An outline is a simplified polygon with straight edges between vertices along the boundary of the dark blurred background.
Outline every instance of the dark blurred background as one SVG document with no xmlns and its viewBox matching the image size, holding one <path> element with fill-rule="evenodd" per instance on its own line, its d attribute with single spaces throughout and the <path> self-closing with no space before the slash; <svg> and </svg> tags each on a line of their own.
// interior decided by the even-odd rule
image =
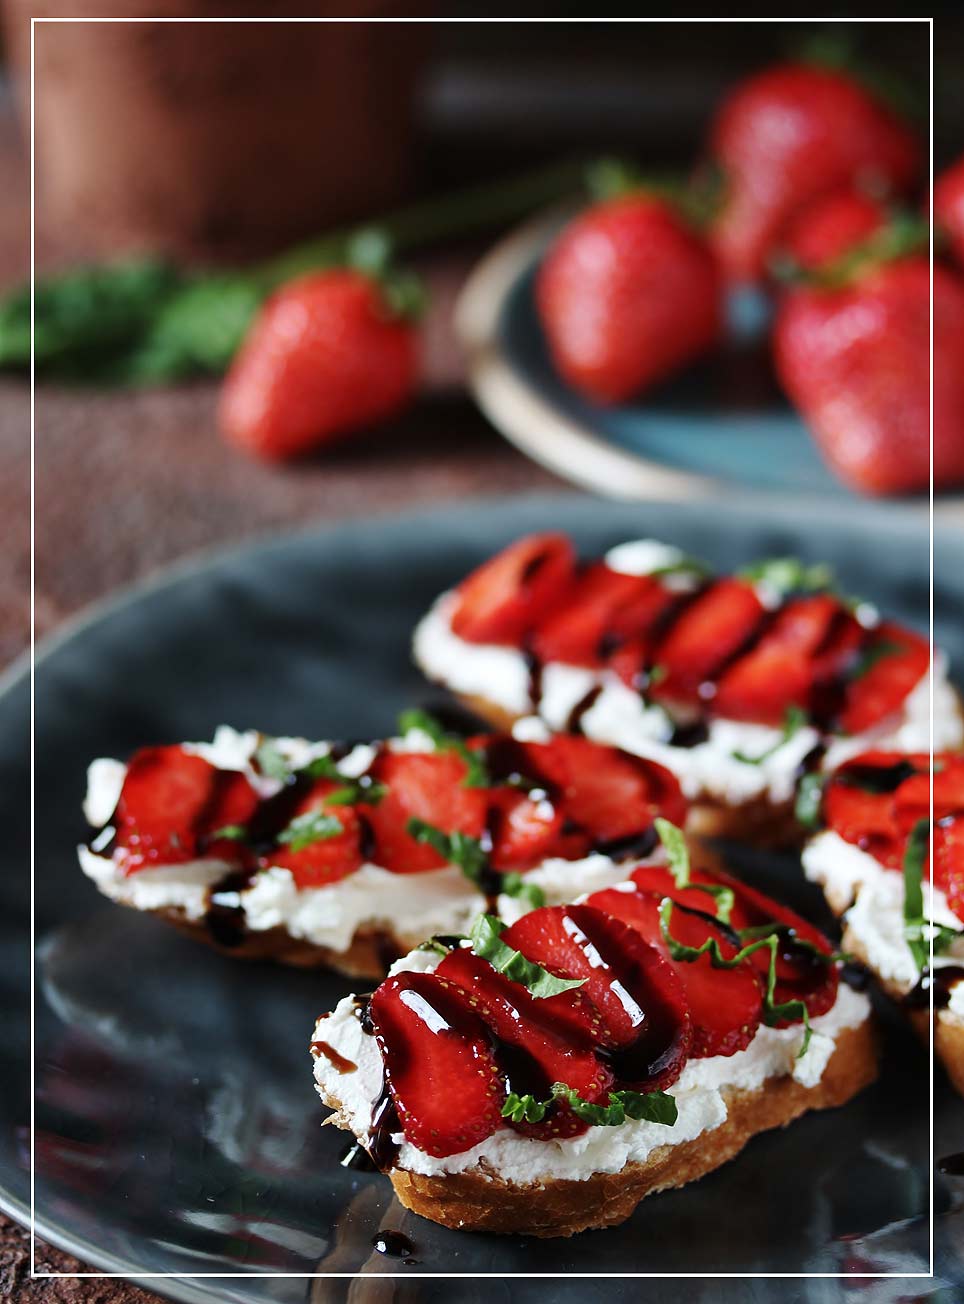
<svg viewBox="0 0 964 1304">
<path fill-rule="evenodd" d="M 927 25 L 851 20 L 842 23 L 789 21 L 785 23 L 456 23 L 383 27 L 71 25 L 37 26 L 37 141 L 40 208 L 45 233 L 70 246 L 167 245 L 189 252 L 224 257 L 262 251 L 332 221 L 363 215 L 410 192 L 427 192 L 581 153 L 626 151 L 651 169 L 683 169 L 701 150 L 710 113 L 724 90 L 749 71 L 820 39 L 850 46 L 854 56 L 877 70 L 927 118 L 928 36 Z M 937 164 L 959 152 L 964 109 L 964 80 L 960 77 L 964 19 L 939 19 L 935 40 Z M 7 65 L 25 71 L 30 16 L 80 15 L 90 6 L 77 0 L 4 0 Z M 263 15 L 263 6 L 160 0 L 96 6 L 104 15 L 219 16 Z M 402 16 L 414 8 L 385 0 L 352 6 L 354 15 Z M 505 6 L 448 6 L 446 16 L 498 15 Z M 293 16 L 324 13 L 325 6 L 289 3 L 283 12 Z M 536 7 L 530 12 L 564 14 L 576 6 Z"/>
</svg>

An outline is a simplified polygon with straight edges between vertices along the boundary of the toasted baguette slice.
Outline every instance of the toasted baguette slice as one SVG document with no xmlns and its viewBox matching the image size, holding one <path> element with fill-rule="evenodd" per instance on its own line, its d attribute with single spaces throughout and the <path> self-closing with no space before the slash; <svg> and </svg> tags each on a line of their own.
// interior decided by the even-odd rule
<svg viewBox="0 0 964 1304">
<path fill-rule="evenodd" d="M 686 825 L 686 832 L 697 838 L 717 838 L 739 840 L 760 848 L 771 849 L 786 849 L 800 846 L 805 833 L 795 819 L 792 801 L 775 803 L 763 796 L 732 806 L 705 793 L 691 802 Z M 463 707 L 498 730 L 508 732 L 522 718 L 479 696 L 460 694 L 456 697 Z"/>
<path fill-rule="evenodd" d="M 807 1111 L 842 1106 L 877 1077 L 875 1033 L 869 1017 L 856 1026 L 843 1029 L 836 1038 L 835 1047 L 818 1083 L 807 1087 L 788 1075 L 767 1080 L 756 1090 L 725 1089 L 726 1118 L 722 1123 L 686 1142 L 658 1147 L 643 1163 L 630 1163 L 617 1173 L 596 1172 L 582 1180 L 553 1178 L 539 1183 L 513 1183 L 482 1167 L 433 1176 L 394 1167 L 387 1174 L 402 1205 L 433 1221 L 455 1229 L 542 1237 L 567 1237 L 583 1231 L 616 1225 L 627 1219 L 645 1196 L 694 1181 L 732 1158 L 758 1133 L 784 1126 Z M 331 1121 L 347 1127 L 339 1098 L 318 1085 L 323 1101 L 337 1113 Z"/>
<path fill-rule="evenodd" d="M 585 1230 L 609 1227 L 625 1221 L 645 1196 L 693 1182 L 732 1158 L 758 1133 L 784 1126 L 807 1111 L 842 1105 L 876 1078 L 876 1054 L 870 1021 L 843 1032 L 819 1083 L 807 1088 L 789 1076 L 769 1081 L 756 1091 L 726 1090 L 727 1119 L 720 1126 L 684 1144 L 660 1147 L 644 1164 L 631 1164 L 616 1174 L 597 1173 L 583 1181 L 557 1179 L 542 1185 L 515 1185 L 476 1171 L 435 1178 L 395 1169 L 389 1175 L 400 1202 L 412 1211 L 452 1228 L 548 1237 L 569 1236 Z"/>
<path fill-rule="evenodd" d="M 843 922 L 843 949 L 868 969 L 881 989 L 903 1009 L 920 1038 L 926 1043 L 930 1036 L 930 1008 L 910 1004 L 907 999 L 915 984 L 909 948 L 906 953 L 906 963 L 901 963 L 897 948 L 903 948 L 903 882 L 899 871 L 885 869 L 857 847 L 840 848 L 847 856 L 847 872 L 836 877 L 828 871 L 827 851 L 820 846 L 820 838 L 834 839 L 837 835 L 826 831 L 810 842 L 802 858 L 807 877 L 821 885 L 828 905 Z M 934 1048 L 956 1090 L 964 1096 L 964 1015 L 959 1010 L 935 1001 Z M 884 970 L 879 940 L 872 945 L 868 940 L 871 935 L 888 940 L 888 970 Z M 964 956 L 953 960 L 964 967 Z M 955 917 L 947 914 L 947 923 Z M 867 930 L 873 922 L 873 933 Z M 935 906 L 935 914 L 943 908 Z"/>
</svg>

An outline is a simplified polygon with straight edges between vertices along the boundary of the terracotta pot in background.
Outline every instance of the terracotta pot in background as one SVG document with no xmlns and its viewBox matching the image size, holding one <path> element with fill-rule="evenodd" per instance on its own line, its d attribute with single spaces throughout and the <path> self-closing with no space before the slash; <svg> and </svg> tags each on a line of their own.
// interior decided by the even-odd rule
<svg viewBox="0 0 964 1304">
<path fill-rule="evenodd" d="M 37 220 L 59 241 L 90 251 L 157 250 L 192 258 L 232 259 L 266 252 L 343 220 L 371 215 L 404 194 L 412 160 L 415 100 L 430 29 L 421 24 L 325 23 L 68 23 L 35 26 Z M 181 0 L 131 0 L 92 7 L 86 0 L 3 0 L 6 27 L 23 103 L 29 93 L 29 17 L 82 17 L 86 11 L 113 17 L 168 17 L 264 15 L 262 6 Z M 358 15 L 402 16 L 406 7 L 387 0 L 346 6 Z M 288 16 L 317 15 L 323 5 L 286 5 Z"/>
</svg>

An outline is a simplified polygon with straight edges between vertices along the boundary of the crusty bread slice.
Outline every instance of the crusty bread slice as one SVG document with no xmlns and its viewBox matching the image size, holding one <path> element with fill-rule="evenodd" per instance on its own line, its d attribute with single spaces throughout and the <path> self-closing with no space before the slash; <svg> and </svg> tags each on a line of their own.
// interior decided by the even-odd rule
<svg viewBox="0 0 964 1304">
<path fill-rule="evenodd" d="M 799 846 L 803 839 L 803 831 L 795 819 L 792 801 L 772 803 L 765 796 L 737 805 L 730 805 L 705 794 L 691 804 L 686 826 L 687 833 L 699 838 L 717 838 L 739 840 L 761 849 L 785 849 Z M 501 732 L 509 732 L 520 717 L 481 697 L 461 694 L 457 698 L 465 708 Z"/>
<path fill-rule="evenodd" d="M 645 1163 L 632 1163 L 616 1174 L 597 1173 L 584 1180 L 557 1179 L 537 1184 L 514 1184 L 479 1169 L 431 1177 L 396 1168 L 388 1173 L 399 1201 L 407 1208 L 435 1222 L 457 1229 L 545 1237 L 567 1237 L 582 1231 L 616 1225 L 628 1218 L 646 1195 L 683 1185 L 708 1173 L 736 1155 L 755 1134 L 785 1125 L 806 1111 L 840 1106 L 875 1079 L 877 1071 L 875 1036 L 870 1018 L 859 1025 L 842 1030 L 819 1083 L 807 1088 L 789 1076 L 768 1079 L 757 1091 L 726 1091 L 727 1119 L 719 1126 L 686 1143 L 658 1148 Z M 337 1111 L 341 1103 L 324 1092 L 325 1103 Z"/>
<path fill-rule="evenodd" d="M 952 1084 L 959 1093 L 964 1095 L 964 1018 L 948 1008 L 936 1009 L 934 1028 L 934 1047 L 937 1058 L 944 1066 Z M 926 1044 L 929 1040 L 930 1028 L 930 1011 L 926 1008 L 909 1009 L 904 1000 L 905 993 L 894 983 L 883 980 L 871 966 L 864 944 L 851 929 L 845 927 L 843 937 L 843 949 L 862 963 L 874 974 L 880 988 L 904 1009 L 919 1038 Z M 828 897 L 830 905 L 836 909 L 834 902 Z"/>
<path fill-rule="evenodd" d="M 293 937 L 281 926 L 259 931 L 249 931 L 237 945 L 222 945 L 202 921 L 189 919 L 176 907 L 150 912 L 170 923 L 181 933 L 212 947 L 223 955 L 245 960 L 267 960 L 303 968 L 328 968 L 352 977 L 379 980 L 385 977 L 389 967 L 399 956 L 404 955 L 422 940 L 421 936 L 399 936 L 381 928 L 364 927 L 357 930 L 348 949 L 339 951 L 317 945 L 307 940 Z"/>
</svg>

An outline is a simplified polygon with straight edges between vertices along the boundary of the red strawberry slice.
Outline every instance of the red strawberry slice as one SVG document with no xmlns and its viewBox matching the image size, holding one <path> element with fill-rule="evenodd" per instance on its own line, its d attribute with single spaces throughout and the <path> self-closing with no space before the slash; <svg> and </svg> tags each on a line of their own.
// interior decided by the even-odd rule
<svg viewBox="0 0 964 1304">
<path fill-rule="evenodd" d="M 779 613 L 753 649 L 724 672 L 718 684 L 714 704 L 715 713 L 728 718 L 770 725 L 781 725 L 790 706 L 808 709 L 814 670 L 812 658 L 824 639 L 839 608 L 839 601 L 826 593 L 791 600 Z"/>
<path fill-rule="evenodd" d="M 828 826 L 846 841 L 859 847 L 883 864 L 896 866 L 900 864 L 902 833 L 894 817 L 893 802 L 890 795 L 868 792 L 857 786 L 852 786 L 842 778 L 835 777 L 826 790 L 823 803 L 824 818 Z"/>
<path fill-rule="evenodd" d="M 187 862 L 198 857 L 202 827 L 215 791 L 217 772 L 206 760 L 177 746 L 164 746 L 139 750 L 130 761 L 114 818 L 118 860 L 128 875 L 153 865 Z"/>
<path fill-rule="evenodd" d="M 670 961 L 682 984 L 693 1020 L 693 1040 L 689 1055 L 694 1058 L 733 1054 L 747 1047 L 753 1039 L 760 1021 L 762 1005 L 762 987 L 755 970 L 747 962 L 734 969 L 714 968 L 708 954 L 694 961 Z M 669 949 L 662 936 L 659 911 L 663 894 L 647 891 L 627 892 L 608 888 L 589 897 L 586 904 L 602 910 L 632 927 L 669 959 Z M 716 928 L 705 918 L 674 909 L 669 923 L 672 938 L 686 945 L 698 947 L 710 936 L 716 936 L 725 957 L 729 958 L 736 950 L 724 930 Z M 701 897 L 700 910 L 712 909 L 712 898 L 704 893 L 676 890 L 678 896 Z"/>
<path fill-rule="evenodd" d="M 712 682 L 719 670 L 748 643 L 760 626 L 766 613 L 752 583 L 736 578 L 725 578 L 717 581 L 685 608 L 655 651 L 654 660 L 665 670 L 665 675 L 649 692 L 654 699 L 671 703 L 698 703 L 712 696 Z"/>
<path fill-rule="evenodd" d="M 934 878 L 935 886 L 945 893 L 949 908 L 959 919 L 964 920 L 964 818 L 949 817 L 934 829 L 935 857 L 935 867 Z"/>
<path fill-rule="evenodd" d="M 649 832 L 657 814 L 681 825 L 685 819 L 687 804 L 674 777 L 663 767 L 581 737 L 560 735 L 545 743 L 525 744 L 528 768 L 551 783 L 564 804 L 566 815 L 590 836 L 597 845 L 615 842 Z"/>
<path fill-rule="evenodd" d="M 864 655 L 868 659 L 878 652 L 880 657 L 849 681 L 846 690 L 844 708 L 840 718 L 840 729 L 849 734 L 860 734 L 900 709 L 907 696 L 926 674 L 930 664 L 930 650 L 927 640 L 893 622 L 883 621 L 876 628 L 865 646 Z"/>
<path fill-rule="evenodd" d="M 642 891 L 654 893 L 660 897 L 669 896 L 677 903 L 705 913 L 714 913 L 716 906 L 715 896 L 694 886 L 683 888 L 677 887 L 675 878 L 667 865 L 644 865 L 635 869 L 629 877 Z M 694 867 L 689 874 L 691 884 L 717 885 L 717 880 L 710 872 Z"/>
<path fill-rule="evenodd" d="M 644 635 L 660 614 L 678 598 L 651 577 L 638 577 L 617 572 L 600 562 L 588 567 L 571 589 L 564 605 L 552 611 L 536 631 L 533 640 L 533 651 L 544 662 L 557 661 L 586 666 L 601 666 L 612 652 L 629 638 Z"/>
<path fill-rule="evenodd" d="M 438 869 L 448 862 L 430 845 L 416 841 L 406 830 L 410 819 L 417 818 L 447 834 L 458 832 L 480 839 L 485 827 L 487 795 L 485 789 L 464 787 L 467 771 L 466 763 L 454 753 L 440 752 L 428 754 L 387 752 L 378 757 L 371 771 L 373 779 L 387 786 L 388 791 L 377 804 L 365 808 L 365 815 L 375 839 L 374 862 L 396 873 L 415 873 Z"/>
<path fill-rule="evenodd" d="M 590 837 L 581 830 L 571 831 L 567 829 L 567 819 L 561 802 L 555 802 L 548 796 L 529 795 L 510 788 L 498 788 L 491 791 L 488 818 L 488 829 L 492 845 L 489 864 L 499 872 L 528 870 L 550 857 L 576 859 L 586 855 L 590 848 Z"/>
<path fill-rule="evenodd" d="M 446 982 L 432 974 L 405 972 L 382 983 L 371 998 L 370 1017 L 382 1055 L 386 1079 L 406 1139 L 427 1155 L 441 1158 L 467 1150 L 488 1138 L 501 1124 L 501 1107 L 505 1097 L 505 1083 L 496 1061 L 487 1027 Z"/>
<path fill-rule="evenodd" d="M 910 830 L 919 819 L 929 818 L 930 789 L 931 785 L 929 759 L 926 754 L 912 754 L 894 758 L 905 760 L 917 766 L 919 773 L 903 782 L 895 793 L 896 818 L 901 827 Z M 964 757 L 949 754 L 935 756 L 935 769 L 933 780 L 934 818 L 938 822 L 948 817 L 964 813 Z"/>
<path fill-rule="evenodd" d="M 691 1021 L 682 985 L 665 958 L 633 929 L 598 910 L 586 906 L 545 907 L 526 915 L 503 934 L 504 942 L 557 975 L 586 980 L 582 989 L 599 1011 L 614 1046 L 608 1058 L 619 1082 L 642 1092 L 666 1088 L 678 1079 L 686 1060 L 692 1037 Z"/>
<path fill-rule="evenodd" d="M 718 871 L 714 877 L 734 892 L 735 900 L 730 919 L 732 928 L 738 931 L 773 923 L 783 925 L 786 931 L 781 937 L 777 953 L 774 1001 L 777 1005 L 798 999 L 804 1003 L 811 1019 L 827 1012 L 835 1003 L 839 977 L 837 966 L 816 957 L 811 947 L 829 957 L 833 951 L 831 943 L 818 929 L 794 911 L 727 874 Z M 770 950 L 762 948 L 748 958 L 765 981 L 770 967 Z M 781 1021 L 779 1027 L 798 1020 Z M 798 946 L 798 940 L 809 945 Z"/>
<path fill-rule="evenodd" d="M 359 868 L 363 859 L 361 851 L 361 824 L 357 811 L 350 805 L 328 803 L 331 793 L 344 789 L 335 781 L 326 779 L 314 783 L 309 791 L 297 804 L 291 814 L 289 829 L 295 821 L 314 814 L 328 816 L 338 821 L 342 831 L 332 836 L 322 836 L 297 849 L 283 843 L 261 859 L 262 866 L 280 866 L 290 871 L 299 889 L 322 887 L 342 879 Z M 306 830 L 305 837 L 310 836 L 310 830 Z"/>
<path fill-rule="evenodd" d="M 587 1036 L 575 1035 L 568 1020 L 557 1021 L 553 1012 L 559 997 L 536 999 L 520 984 L 508 980 L 468 949 L 459 948 L 450 952 L 436 970 L 437 977 L 454 983 L 497 1037 L 496 1056 L 507 1082 L 507 1089 L 521 1096 L 528 1094 L 541 1101 L 548 1099 L 554 1082 L 562 1082 L 574 1089 L 584 1100 L 595 1102 L 606 1099 L 613 1084 L 613 1074 L 596 1055 Z M 575 1116 L 567 1105 L 555 1105 L 541 1123 L 509 1123 L 518 1131 L 545 1139 L 575 1136 L 587 1130 L 588 1125 Z"/>
<path fill-rule="evenodd" d="M 575 555 L 572 545 L 563 534 L 545 533 L 523 537 L 470 574 L 457 588 L 458 601 L 451 619 L 452 627 L 457 636 L 472 642 L 487 643 L 520 644 L 567 589 L 575 571 Z"/>
</svg>

